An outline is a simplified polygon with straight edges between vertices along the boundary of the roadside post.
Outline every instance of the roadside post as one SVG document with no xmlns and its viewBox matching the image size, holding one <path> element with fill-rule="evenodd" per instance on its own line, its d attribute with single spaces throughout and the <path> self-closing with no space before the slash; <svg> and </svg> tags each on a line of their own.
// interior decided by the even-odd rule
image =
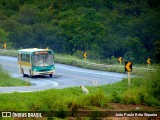
<svg viewBox="0 0 160 120">
<path fill-rule="evenodd" d="M 4 50 L 5 48 L 6 50 L 7 45 L 5 42 L 3 45 Z"/>
<path fill-rule="evenodd" d="M 87 55 L 86 51 L 83 55 L 83 56 L 86 61 Z"/>
<path fill-rule="evenodd" d="M 148 68 L 151 63 L 151 61 L 149 57 L 147 60 Z"/>
<path fill-rule="evenodd" d="M 130 61 L 126 62 L 125 63 L 125 70 L 128 74 L 128 85 L 130 85 L 130 74 L 132 70 L 132 62 L 128 62 Z"/>
<path fill-rule="evenodd" d="M 119 57 L 118 60 L 121 66 L 122 61 L 122 57 Z"/>
</svg>

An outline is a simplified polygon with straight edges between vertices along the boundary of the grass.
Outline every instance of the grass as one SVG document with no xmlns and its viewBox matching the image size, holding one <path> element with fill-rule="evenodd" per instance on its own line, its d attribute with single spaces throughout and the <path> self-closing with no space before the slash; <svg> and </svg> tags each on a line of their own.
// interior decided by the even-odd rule
<svg viewBox="0 0 160 120">
<path fill-rule="evenodd" d="M 3 70 L 1 66 L 0 67 L 0 86 L 4 87 L 9 86 L 29 86 L 32 85 L 28 82 L 20 80 L 22 79 L 15 78 L 11 78 L 9 74 Z"/>
<path fill-rule="evenodd" d="M 6 51 L 0 50 L 0 55 L 9 56 L 17 57 L 17 51 L 13 50 L 14 51 Z"/>
<path fill-rule="evenodd" d="M 55 111 L 62 112 L 66 111 L 89 110 L 98 110 L 99 108 L 103 109 L 107 108 L 108 109 L 114 109 L 113 107 L 109 105 L 109 103 L 113 103 L 132 104 L 140 104 L 154 106 L 158 108 L 156 109 L 160 108 L 160 100 L 153 95 L 154 90 L 150 91 L 151 86 L 147 83 L 149 79 L 143 78 L 132 78 L 131 80 L 131 84 L 129 87 L 128 84 L 127 79 L 123 79 L 122 81 L 112 84 L 94 87 L 90 86 L 86 86 L 90 92 L 90 94 L 86 95 L 82 93 L 80 87 L 75 87 L 60 89 L 52 89 L 48 90 L 29 93 L 19 93 L 17 92 L 4 94 L 0 94 L 0 105 L 1 111 Z M 66 117 L 61 115 L 58 117 Z"/>
</svg>

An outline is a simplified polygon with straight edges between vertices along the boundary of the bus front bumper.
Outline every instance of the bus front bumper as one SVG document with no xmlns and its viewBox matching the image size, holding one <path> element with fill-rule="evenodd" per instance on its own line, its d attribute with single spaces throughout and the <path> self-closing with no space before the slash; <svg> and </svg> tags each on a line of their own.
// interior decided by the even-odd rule
<svg viewBox="0 0 160 120">
<path fill-rule="evenodd" d="M 52 71 L 45 71 L 41 72 L 33 71 L 33 74 L 31 75 L 45 75 L 54 74 L 55 72 L 55 70 L 50 70 Z"/>
</svg>

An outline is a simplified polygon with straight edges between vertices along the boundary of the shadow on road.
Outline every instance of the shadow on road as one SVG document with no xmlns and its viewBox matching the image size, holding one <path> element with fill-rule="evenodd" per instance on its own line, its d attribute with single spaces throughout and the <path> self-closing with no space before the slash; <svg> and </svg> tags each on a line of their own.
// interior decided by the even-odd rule
<svg viewBox="0 0 160 120">
<path fill-rule="evenodd" d="M 51 77 L 48 75 L 39 75 L 33 76 L 25 75 L 25 78 L 34 78 L 32 79 L 36 78 L 34 79 L 41 78 L 46 78 L 44 79 L 48 78 L 46 79 L 51 78 L 58 78 L 63 75 L 54 75 Z"/>
</svg>

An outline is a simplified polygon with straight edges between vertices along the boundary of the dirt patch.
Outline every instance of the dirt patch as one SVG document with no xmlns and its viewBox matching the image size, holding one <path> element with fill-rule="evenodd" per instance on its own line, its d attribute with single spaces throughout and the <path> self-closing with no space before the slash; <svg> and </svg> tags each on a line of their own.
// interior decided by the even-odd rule
<svg viewBox="0 0 160 120">
<path fill-rule="evenodd" d="M 154 111 L 152 112 L 159 110 L 160 112 L 160 110 L 154 107 L 143 105 L 136 105 L 138 104 L 134 105 L 130 104 L 131 105 L 126 105 L 118 103 L 109 103 L 108 106 L 108 108 L 100 108 L 100 110 L 107 111 L 107 110 L 110 111 Z M 130 116 L 132 117 L 123 117 L 119 116 L 121 117 L 117 117 L 111 116 L 113 117 L 101 118 L 104 120 L 160 120 L 160 117 L 143 117 L 141 116 L 137 117 Z M 135 114 L 133 115 L 135 116 Z"/>
<path fill-rule="evenodd" d="M 160 118 L 155 118 L 141 117 L 110 117 L 102 119 L 103 120 L 160 120 Z"/>
<path fill-rule="evenodd" d="M 155 107 L 148 106 L 144 105 L 135 105 L 129 104 L 131 105 L 126 105 L 118 103 L 108 103 L 107 107 L 105 108 L 96 108 L 96 111 L 99 111 L 97 112 L 95 112 L 88 117 L 91 117 L 91 119 L 100 120 L 160 120 L 160 110 Z M 88 113 L 91 114 L 89 112 L 93 110 L 89 110 L 81 108 L 82 109 L 78 109 L 78 111 L 83 111 L 82 115 L 83 115 L 86 116 L 84 114 Z M 87 120 L 83 117 L 80 117 L 81 115 L 79 115 L 78 119 L 81 120 Z M 73 117 L 69 117 L 70 120 L 74 120 L 78 118 Z M 154 112 L 158 110 L 159 110 L 159 112 Z M 147 115 L 152 115 L 148 117 Z M 156 115 L 158 116 L 154 116 L 154 114 Z M 103 117 L 100 116 L 102 115 Z"/>
<path fill-rule="evenodd" d="M 152 111 L 159 110 L 157 108 L 149 106 L 143 105 L 136 105 L 138 104 L 134 105 L 132 104 L 126 105 L 118 103 L 109 103 L 108 106 L 108 108 L 106 109 L 110 110 L 123 111 L 121 110 L 125 111 L 138 110 L 145 111 L 149 111 L 147 110 L 151 111 L 154 110 Z"/>
</svg>

